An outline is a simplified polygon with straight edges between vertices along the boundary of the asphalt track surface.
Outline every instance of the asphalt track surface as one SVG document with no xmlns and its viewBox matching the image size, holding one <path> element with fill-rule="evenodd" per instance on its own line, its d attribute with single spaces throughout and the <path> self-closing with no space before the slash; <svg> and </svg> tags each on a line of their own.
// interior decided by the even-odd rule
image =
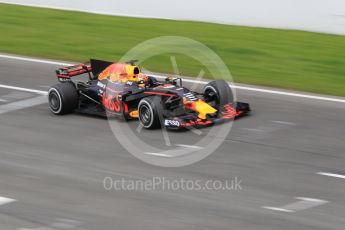
<svg viewBox="0 0 345 230">
<path fill-rule="evenodd" d="M 177 168 L 165 168 L 149 165 L 132 156 L 116 140 L 106 120 L 77 114 L 58 116 L 51 114 L 43 97 L 36 93 L 4 88 L 0 88 L 0 230 L 24 229 L 47 230 L 78 229 L 98 230 L 121 229 L 160 229 L 198 229 L 275 230 L 279 229 L 306 230 L 344 229 L 345 223 L 345 157 L 345 104 L 341 103 L 248 91 L 238 90 L 238 99 L 251 103 L 253 111 L 252 115 L 236 121 L 231 132 L 216 152 L 199 162 L 189 166 Z M 154 177 L 164 177 L 170 180 L 225 180 L 236 177 L 241 180 L 241 189 L 235 191 L 225 190 L 167 190 L 107 191 L 103 186 L 104 177 L 121 178 L 128 180 L 150 180 Z M 55 65 L 0 58 L 0 84 L 46 91 L 56 80 L 54 75 Z M 161 131 L 144 131 L 153 143 L 161 141 Z M 177 139 L 186 144 L 193 134 L 186 132 L 177 134 Z M 24 99 L 31 106 L 19 107 Z"/>
</svg>

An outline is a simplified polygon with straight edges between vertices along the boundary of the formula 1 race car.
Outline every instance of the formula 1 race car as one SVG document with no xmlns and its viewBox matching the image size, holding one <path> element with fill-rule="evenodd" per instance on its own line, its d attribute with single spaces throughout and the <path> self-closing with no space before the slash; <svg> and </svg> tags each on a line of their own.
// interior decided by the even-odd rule
<svg viewBox="0 0 345 230">
<path fill-rule="evenodd" d="M 167 77 L 163 81 L 159 81 L 154 77 L 143 74 L 135 63 L 137 61 L 131 61 L 124 63 L 116 63 L 105 61 L 91 59 L 90 62 L 62 68 L 56 70 L 59 83 L 50 88 L 48 94 L 48 100 L 50 109 L 53 113 L 58 115 L 67 114 L 77 110 L 77 112 L 110 117 L 119 117 L 127 120 L 132 119 L 138 119 L 143 127 L 149 129 L 159 128 L 163 126 L 170 129 L 179 129 L 191 127 L 197 128 L 227 121 L 246 114 L 250 111 L 249 104 L 240 102 L 234 102 L 232 90 L 226 82 L 222 80 L 216 80 L 205 85 L 201 93 L 192 91 L 182 86 L 182 78 Z M 87 80 L 75 81 L 71 78 L 78 75 L 88 75 Z"/>
</svg>

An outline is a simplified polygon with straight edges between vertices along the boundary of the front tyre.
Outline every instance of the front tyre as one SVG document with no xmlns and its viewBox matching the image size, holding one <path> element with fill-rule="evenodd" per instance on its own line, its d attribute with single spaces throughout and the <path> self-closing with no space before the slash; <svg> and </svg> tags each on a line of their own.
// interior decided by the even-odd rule
<svg viewBox="0 0 345 230">
<path fill-rule="evenodd" d="M 78 104 L 78 94 L 76 89 L 73 83 L 67 82 L 65 83 L 60 83 L 53 86 L 49 89 L 48 94 L 48 101 L 50 109 L 54 114 L 59 115 L 67 114 L 72 112 L 77 108 Z"/>
<path fill-rule="evenodd" d="M 153 129 L 160 128 L 163 120 L 162 111 L 162 107 L 161 98 L 159 97 L 144 97 L 139 103 L 138 108 L 139 116 L 139 120 L 142 126 L 147 129 Z"/>
<path fill-rule="evenodd" d="M 204 87 L 203 92 L 204 97 L 207 102 L 213 102 L 217 105 L 219 106 L 223 106 L 227 104 L 234 104 L 234 100 L 233 93 L 227 82 L 223 80 L 216 80 L 210 82 Z"/>
</svg>

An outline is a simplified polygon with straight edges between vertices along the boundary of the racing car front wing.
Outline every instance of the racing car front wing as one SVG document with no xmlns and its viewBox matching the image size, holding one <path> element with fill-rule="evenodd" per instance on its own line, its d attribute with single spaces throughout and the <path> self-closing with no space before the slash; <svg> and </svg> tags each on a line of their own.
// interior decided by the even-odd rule
<svg viewBox="0 0 345 230">
<path fill-rule="evenodd" d="M 230 105 L 232 104 L 227 104 L 223 106 L 215 117 L 209 117 L 206 119 L 200 119 L 197 114 L 191 113 L 193 114 L 188 114 L 176 117 L 168 118 L 164 118 L 164 126 L 168 129 L 174 130 L 187 129 L 191 127 L 196 128 L 200 128 L 222 123 L 234 120 L 234 119 L 245 115 L 250 112 L 250 107 L 248 103 L 238 102 L 237 101 L 236 106 Z"/>
</svg>

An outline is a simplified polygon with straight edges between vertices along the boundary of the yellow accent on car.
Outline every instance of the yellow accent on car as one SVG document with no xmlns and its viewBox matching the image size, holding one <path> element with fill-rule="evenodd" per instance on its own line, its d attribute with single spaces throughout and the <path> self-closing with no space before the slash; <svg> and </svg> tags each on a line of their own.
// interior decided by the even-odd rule
<svg viewBox="0 0 345 230">
<path fill-rule="evenodd" d="M 127 65 L 125 66 L 127 75 L 127 80 L 130 81 L 138 82 L 140 79 L 138 77 L 139 72 L 140 74 L 140 70 L 138 66 Z"/>
<path fill-rule="evenodd" d="M 211 114 L 213 114 L 218 111 L 211 106 L 205 102 L 201 100 L 199 100 L 195 102 L 195 111 L 199 113 L 198 116 L 201 119 L 206 119 L 206 115 Z"/>
</svg>

